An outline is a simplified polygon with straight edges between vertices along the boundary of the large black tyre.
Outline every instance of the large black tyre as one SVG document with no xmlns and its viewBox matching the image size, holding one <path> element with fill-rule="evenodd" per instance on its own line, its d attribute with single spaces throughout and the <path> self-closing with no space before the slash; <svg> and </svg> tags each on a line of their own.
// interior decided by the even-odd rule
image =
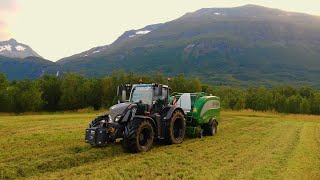
<svg viewBox="0 0 320 180">
<path fill-rule="evenodd" d="M 216 135 L 218 128 L 217 130 L 218 122 L 217 124 L 216 120 L 213 119 L 205 126 L 204 131 L 205 135 L 209 136 L 213 136 Z"/>
<path fill-rule="evenodd" d="M 123 144 L 122 144 L 124 149 L 130 152 L 136 153 L 137 152 L 144 152 L 148 151 L 151 147 L 153 143 L 154 137 L 154 131 L 152 126 L 150 122 L 146 120 L 142 119 L 133 119 L 133 120 L 129 122 L 124 131 Z"/>
<path fill-rule="evenodd" d="M 186 128 L 186 124 L 184 116 L 181 111 L 175 111 L 171 118 L 170 119 L 168 125 L 166 129 L 166 140 L 167 144 L 180 144 L 184 140 Z"/>
</svg>

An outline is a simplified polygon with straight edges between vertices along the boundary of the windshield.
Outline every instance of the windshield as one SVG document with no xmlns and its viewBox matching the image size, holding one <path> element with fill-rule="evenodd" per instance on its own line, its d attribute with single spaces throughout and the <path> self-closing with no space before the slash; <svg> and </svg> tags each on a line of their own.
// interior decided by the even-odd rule
<svg viewBox="0 0 320 180">
<path fill-rule="evenodd" d="M 143 104 L 147 104 L 151 105 L 152 104 L 153 88 L 151 87 L 135 87 L 132 92 L 131 98 L 130 102 L 138 102 L 142 101 Z"/>
</svg>

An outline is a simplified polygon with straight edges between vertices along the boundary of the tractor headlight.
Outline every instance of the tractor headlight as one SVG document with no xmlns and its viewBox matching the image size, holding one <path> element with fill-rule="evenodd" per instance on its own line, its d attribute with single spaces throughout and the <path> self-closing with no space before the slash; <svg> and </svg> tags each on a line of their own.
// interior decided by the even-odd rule
<svg viewBox="0 0 320 180">
<path fill-rule="evenodd" d="M 101 120 L 100 123 L 101 127 L 107 122 L 105 120 Z"/>
<path fill-rule="evenodd" d="M 116 115 L 115 122 L 118 122 L 120 120 L 121 116 L 122 115 L 118 115 L 117 117 Z"/>
<path fill-rule="evenodd" d="M 108 122 L 113 122 L 113 120 L 110 114 L 108 116 L 109 121 L 108 119 Z"/>
</svg>

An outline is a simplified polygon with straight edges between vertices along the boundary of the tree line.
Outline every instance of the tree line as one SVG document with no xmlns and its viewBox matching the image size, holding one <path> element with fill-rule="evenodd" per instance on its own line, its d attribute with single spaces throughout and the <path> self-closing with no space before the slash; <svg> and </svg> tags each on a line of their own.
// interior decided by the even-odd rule
<svg viewBox="0 0 320 180">
<path fill-rule="evenodd" d="M 260 111 L 274 111 L 282 113 L 311 114 L 320 114 L 320 91 L 309 87 L 301 87 L 297 88 L 290 86 L 281 86 L 270 88 L 261 87 L 244 89 L 237 87 L 215 86 L 204 84 L 197 78 L 187 78 L 183 75 L 178 75 L 174 77 L 168 82 L 166 77 L 160 73 L 156 73 L 152 76 L 146 75 L 141 76 L 134 73 L 124 73 L 124 70 L 119 72 L 113 72 L 111 76 L 103 78 L 86 78 L 73 73 L 67 73 L 60 77 L 50 75 L 46 75 L 39 79 L 31 80 L 9 81 L 6 76 L 0 73 L 0 112 L 14 112 L 19 113 L 23 112 L 46 111 L 55 111 L 74 110 L 91 107 L 96 110 L 102 108 L 107 108 L 116 103 L 118 99 L 116 93 L 118 85 L 123 84 L 137 84 L 141 82 L 146 83 L 158 83 L 167 84 L 172 88 L 171 92 L 198 92 L 202 91 L 214 95 L 221 97 L 222 108 L 235 110 L 250 109 Z"/>
</svg>

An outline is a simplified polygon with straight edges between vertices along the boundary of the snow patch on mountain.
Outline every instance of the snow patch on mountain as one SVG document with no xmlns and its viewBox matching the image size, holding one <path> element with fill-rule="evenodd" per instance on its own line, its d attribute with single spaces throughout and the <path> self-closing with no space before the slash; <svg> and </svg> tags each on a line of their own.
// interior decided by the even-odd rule
<svg viewBox="0 0 320 180">
<path fill-rule="evenodd" d="M 12 51 L 12 46 L 10 45 L 3 45 L 5 46 L 0 46 L 0 52 L 5 51 Z"/>
<path fill-rule="evenodd" d="M 133 32 L 135 33 L 130 35 L 127 37 L 132 38 L 138 35 L 144 35 L 152 31 L 150 30 L 139 30 L 135 32 Z"/>
<path fill-rule="evenodd" d="M 136 34 L 146 34 L 152 31 L 146 30 L 142 31 L 137 31 Z"/>
<path fill-rule="evenodd" d="M 75 55 L 73 56 L 79 57 L 83 57 L 81 58 L 87 57 L 92 55 L 103 51 L 107 49 L 108 48 L 107 44 L 106 46 L 101 46 L 95 47 L 91 49 Z M 63 62 L 63 60 L 58 60 L 61 62 Z"/>
<path fill-rule="evenodd" d="M 26 48 L 20 45 L 19 45 L 15 47 L 17 51 L 25 51 Z"/>
</svg>

